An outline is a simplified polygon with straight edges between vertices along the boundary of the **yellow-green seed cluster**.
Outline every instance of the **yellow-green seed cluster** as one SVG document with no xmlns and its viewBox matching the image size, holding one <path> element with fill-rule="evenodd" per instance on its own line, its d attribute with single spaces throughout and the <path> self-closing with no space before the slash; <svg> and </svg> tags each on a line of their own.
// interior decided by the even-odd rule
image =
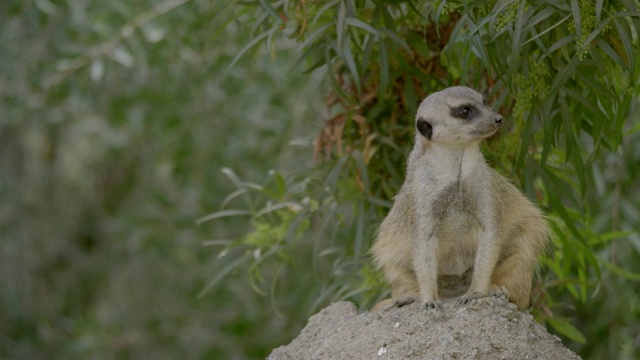
<svg viewBox="0 0 640 360">
<path fill-rule="evenodd" d="M 516 102 L 513 110 L 513 114 L 515 118 L 519 119 L 523 118 L 526 112 L 530 110 L 535 101 L 545 99 L 550 89 L 550 71 L 546 63 L 542 61 L 537 63 L 533 63 L 530 67 L 528 74 L 521 74 L 515 75 L 513 80 L 515 88 L 515 94 Z"/>
<path fill-rule="evenodd" d="M 595 1 L 589 0 L 578 0 L 581 26 L 580 29 L 580 36 L 576 41 L 576 51 L 581 61 L 586 57 L 590 44 L 586 42 L 588 38 L 598 25 L 596 17 L 596 10 Z M 574 19 L 571 19 L 569 23 L 569 31 L 577 32 Z M 610 29 L 610 25 L 606 25 L 600 32 L 600 35 L 604 34 Z"/>
<path fill-rule="evenodd" d="M 620 93 L 624 93 L 629 96 L 632 96 L 633 92 L 633 88 L 630 84 L 629 72 L 625 70 L 613 61 L 608 61 L 606 67 L 606 77 L 610 84 Z"/>
<path fill-rule="evenodd" d="M 502 13 L 498 15 L 498 18 L 496 22 L 496 31 L 500 31 L 506 27 L 514 22 L 516 18 L 518 9 L 520 5 L 519 2 L 514 2 L 508 5 L 507 5 L 505 9 Z M 527 6 L 529 5 L 524 5 Z"/>
<path fill-rule="evenodd" d="M 303 13 L 303 15 L 298 18 L 298 26 L 301 27 L 303 22 L 306 22 L 306 28 L 302 36 L 310 34 L 322 26 L 326 24 L 334 21 L 335 15 L 335 7 L 325 10 L 318 18 L 314 23 L 313 21 L 321 8 L 325 5 L 324 2 L 308 2 Z"/>
<path fill-rule="evenodd" d="M 288 210 L 280 210 L 275 212 L 280 221 L 276 224 L 258 219 L 253 221 L 252 223 L 255 228 L 255 230 L 244 237 L 243 243 L 254 246 L 261 249 L 270 249 L 284 241 L 291 225 L 295 217 L 296 213 Z M 306 218 L 298 228 L 296 236 L 300 236 L 310 225 L 310 221 Z"/>
</svg>

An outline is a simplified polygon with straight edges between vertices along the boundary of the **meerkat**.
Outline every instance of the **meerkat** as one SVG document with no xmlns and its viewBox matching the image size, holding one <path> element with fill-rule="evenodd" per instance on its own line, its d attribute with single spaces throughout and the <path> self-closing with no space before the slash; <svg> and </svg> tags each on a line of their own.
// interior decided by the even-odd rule
<svg viewBox="0 0 640 360">
<path fill-rule="evenodd" d="M 521 310 L 529 306 L 533 271 L 549 237 L 547 225 L 540 210 L 506 178 L 488 166 L 478 144 L 503 126 L 503 117 L 489 108 L 482 95 L 470 88 L 457 86 L 431 94 L 420 104 L 415 121 L 416 131 L 414 147 L 408 159 L 406 179 L 395 199 L 391 210 L 380 226 L 372 251 L 375 265 L 381 270 L 392 288 L 391 298 L 380 303 L 375 309 L 398 307 L 419 300 L 426 309 L 443 309 L 441 299 L 453 296 L 449 288 L 466 284 L 461 295 L 458 289 L 456 304 L 463 305 L 480 298 L 491 296 L 505 296 Z"/>
</svg>

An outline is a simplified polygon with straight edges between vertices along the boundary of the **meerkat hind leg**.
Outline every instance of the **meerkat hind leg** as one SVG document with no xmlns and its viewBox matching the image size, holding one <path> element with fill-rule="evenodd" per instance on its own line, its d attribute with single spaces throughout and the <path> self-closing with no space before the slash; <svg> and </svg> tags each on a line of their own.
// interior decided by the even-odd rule
<svg viewBox="0 0 640 360">
<path fill-rule="evenodd" d="M 509 301 L 514 303 L 519 309 L 524 310 L 530 305 L 531 281 L 533 266 L 519 256 L 511 256 L 498 265 L 492 276 L 492 289 L 502 289 Z"/>
<path fill-rule="evenodd" d="M 408 266 L 408 264 L 394 264 L 392 265 L 384 266 L 383 268 L 385 276 L 389 281 L 392 289 L 392 294 L 391 298 L 386 299 L 375 305 L 372 309 L 372 311 L 377 312 L 381 310 L 386 311 L 394 307 L 401 307 L 412 303 L 419 299 L 418 286 L 415 273 Z"/>
</svg>

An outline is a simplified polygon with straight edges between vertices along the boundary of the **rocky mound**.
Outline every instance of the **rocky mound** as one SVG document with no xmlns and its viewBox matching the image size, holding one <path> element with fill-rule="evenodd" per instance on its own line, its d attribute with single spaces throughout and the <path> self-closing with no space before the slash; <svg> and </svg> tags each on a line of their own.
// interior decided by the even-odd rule
<svg viewBox="0 0 640 360">
<path fill-rule="evenodd" d="M 514 305 L 500 298 L 486 298 L 464 307 L 455 307 L 452 302 L 445 303 L 444 311 L 425 311 L 418 303 L 377 313 L 367 312 L 358 314 L 353 303 L 349 302 L 334 303 L 310 318 L 309 322 L 297 338 L 288 345 L 275 349 L 267 359 L 272 360 L 306 359 L 319 360 L 350 359 L 540 359 L 580 359 L 576 354 L 565 348 L 557 337 L 550 334 L 527 313 L 519 311 Z"/>
</svg>

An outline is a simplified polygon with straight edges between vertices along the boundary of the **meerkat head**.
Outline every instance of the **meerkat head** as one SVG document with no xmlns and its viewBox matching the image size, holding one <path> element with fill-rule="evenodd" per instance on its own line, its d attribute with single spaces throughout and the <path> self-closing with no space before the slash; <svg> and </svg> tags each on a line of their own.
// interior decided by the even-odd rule
<svg viewBox="0 0 640 360">
<path fill-rule="evenodd" d="M 454 86 L 432 94 L 423 100 L 416 115 L 417 140 L 427 141 L 435 143 L 442 143 L 463 145 L 479 141 L 492 135 L 503 125 L 503 119 L 501 115 L 492 111 L 487 105 L 485 100 L 481 94 L 467 87 Z"/>
</svg>

